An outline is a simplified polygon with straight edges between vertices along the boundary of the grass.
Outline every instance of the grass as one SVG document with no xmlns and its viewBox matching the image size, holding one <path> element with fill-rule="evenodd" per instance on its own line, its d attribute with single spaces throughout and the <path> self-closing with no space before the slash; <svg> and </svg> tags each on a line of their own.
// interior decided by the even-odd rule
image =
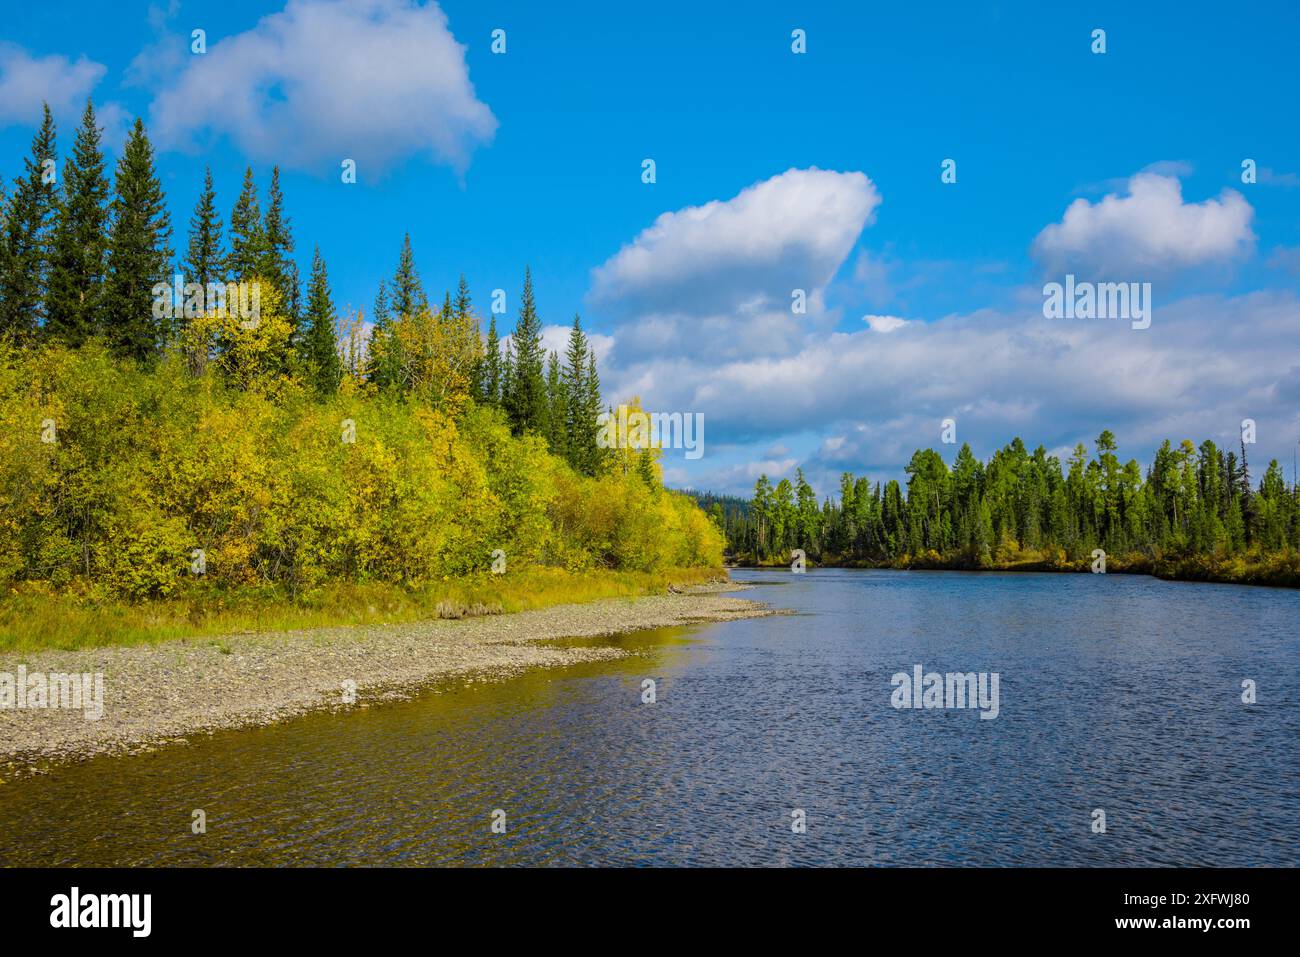
<svg viewBox="0 0 1300 957">
<path fill-rule="evenodd" d="M 514 571 L 501 576 L 483 575 L 439 582 L 416 590 L 380 583 L 333 585 L 292 598 L 278 589 L 242 590 L 237 592 L 197 591 L 181 599 L 133 604 L 49 591 L 34 583 L 13 588 L 0 601 L 0 652 L 88 648 L 112 645 L 131 645 L 183 639 L 211 639 L 239 633 L 280 631 L 346 625 L 368 625 L 528 610 L 612 598 L 628 598 L 664 592 L 671 585 L 696 584 L 721 577 L 720 569 L 693 568 L 648 572 L 611 571 L 567 572 L 560 569 L 539 567 Z"/>
</svg>

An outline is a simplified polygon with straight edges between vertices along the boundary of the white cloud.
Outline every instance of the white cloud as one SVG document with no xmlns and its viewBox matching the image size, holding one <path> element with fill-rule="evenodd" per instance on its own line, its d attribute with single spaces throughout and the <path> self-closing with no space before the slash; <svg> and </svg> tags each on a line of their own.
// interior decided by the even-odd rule
<svg viewBox="0 0 1300 957">
<path fill-rule="evenodd" d="M 648 407 L 703 412 L 711 440 L 703 463 L 682 463 L 680 484 L 746 494 L 758 474 L 788 475 L 800 464 L 821 493 L 830 491 L 840 470 L 897 478 L 916 447 L 956 451 L 939 444 L 943 418 L 957 419 L 957 436 L 984 457 L 1019 434 L 1028 445 L 1058 448 L 1093 439 L 1103 427 L 1116 431 L 1123 452 L 1145 463 L 1160 440 L 1205 437 L 1230 446 L 1244 417 L 1256 418 L 1263 436 L 1300 435 L 1300 413 L 1284 398 L 1300 393 L 1294 358 L 1300 351 L 1300 303 L 1292 293 L 1263 292 L 1233 297 L 1159 299 L 1150 330 L 1133 330 L 1128 323 L 1046 321 L 1038 288 L 1003 291 L 1014 305 L 1002 310 L 965 310 L 931 322 L 869 312 L 853 332 L 835 332 L 821 294 L 849 257 L 880 198 L 862 175 L 793 171 L 748 189 L 732 200 L 666 214 L 595 272 L 593 297 L 622 307 L 628 321 L 620 326 L 601 375 L 612 398 L 640 395 Z M 1128 195 L 1072 205 L 1062 223 L 1043 232 L 1038 252 L 1098 263 L 1151 268 L 1220 260 L 1252 242 L 1249 205 L 1234 191 L 1201 203 L 1183 203 L 1176 179 L 1143 173 L 1130 181 Z M 819 282 L 809 284 L 810 315 L 790 317 L 786 269 L 789 262 L 815 263 Z M 786 190 L 806 174 L 800 188 L 822 196 L 822 214 L 790 225 Z M 880 279 L 870 259 L 854 278 Z M 797 439 L 808 455 L 782 454 Z M 1259 459 L 1278 453 L 1261 440 Z M 725 339 L 751 340 L 748 348 L 731 347 Z"/>
<path fill-rule="evenodd" d="M 18 123 L 35 125 L 40 122 L 43 101 L 48 102 L 55 115 L 79 114 L 85 100 L 105 74 L 106 67 L 83 56 L 74 61 L 57 54 L 35 58 L 14 43 L 0 42 L 0 124 Z"/>
<path fill-rule="evenodd" d="M 43 103 L 48 103 L 57 122 L 63 126 L 79 122 L 87 99 L 106 73 L 106 66 L 82 56 L 73 61 L 58 53 L 36 58 L 14 43 L 0 41 L 0 126 L 19 124 L 35 127 L 40 123 Z M 109 102 L 98 106 L 96 112 L 97 121 L 104 130 L 105 140 L 111 144 L 119 144 L 124 140 L 129 121 L 127 111 L 119 103 Z"/>
<path fill-rule="evenodd" d="M 862 317 L 873 332 L 882 333 L 892 332 L 909 324 L 909 320 L 894 316 L 869 314 Z"/>
<path fill-rule="evenodd" d="M 1124 453 L 1146 464 L 1152 449 L 1165 438 L 1234 444 L 1242 417 L 1260 422 L 1259 465 L 1273 455 L 1286 455 L 1300 428 L 1294 397 L 1300 393 L 1294 358 L 1300 351 L 1300 303 L 1292 293 L 1262 292 L 1230 298 L 1209 295 L 1160 306 L 1150 330 L 1134 331 L 1126 323 L 1050 322 L 1036 309 L 1005 313 L 984 311 L 927 322 L 910 322 L 905 333 L 881 335 L 869 330 L 810 337 L 794 355 L 716 362 L 705 356 L 655 357 L 627 372 L 654 383 L 642 397 L 656 407 L 703 411 L 714 443 L 748 442 L 759 469 L 773 444 L 790 435 L 821 431 L 821 448 L 801 463 L 821 492 L 841 469 L 896 477 L 915 448 L 931 446 L 952 453 L 939 443 L 942 419 L 956 418 L 958 443 L 969 441 L 982 457 L 1019 434 L 1031 448 L 1041 442 L 1051 448 L 1092 440 L 1103 427 L 1115 430 Z M 751 468 L 738 466 L 697 473 L 693 485 L 739 492 L 752 485 Z"/>
<path fill-rule="evenodd" d="M 197 150 L 206 131 L 225 136 L 252 157 L 293 167 L 337 174 L 342 159 L 355 159 L 362 179 L 412 155 L 423 155 L 463 170 L 474 148 L 492 137 L 498 124 L 488 107 L 477 99 L 468 75 L 464 49 L 451 34 L 445 14 L 435 3 L 422 7 L 409 0 L 291 0 L 282 12 L 262 18 L 253 29 L 228 37 L 208 36 L 208 53 L 188 57 L 179 72 L 167 77 L 153 104 L 151 132 L 161 145 Z"/>
<path fill-rule="evenodd" d="M 1068 207 L 1061 222 L 1046 226 L 1033 243 L 1033 254 L 1052 270 L 1083 271 L 1092 269 L 1107 276 L 1140 270 L 1176 269 L 1229 259 L 1251 248 L 1255 238 L 1250 226 L 1254 210 L 1241 194 L 1227 188 L 1219 197 L 1196 203 L 1184 202 L 1179 181 L 1175 177 L 1142 172 L 1129 180 L 1127 195 L 1109 194 L 1095 204 L 1079 198 Z"/>
<path fill-rule="evenodd" d="M 628 322 L 620 343 L 636 353 L 670 353 L 689 343 L 693 349 L 716 349 L 731 355 L 778 353 L 796 347 L 804 331 L 825 323 L 824 290 L 842 264 L 881 201 L 875 186 L 862 172 L 843 172 L 793 169 L 746 188 L 735 197 L 662 214 L 632 241 L 593 272 L 591 299 L 596 306 Z M 804 290 L 807 313 L 792 312 L 793 290 Z"/>
</svg>

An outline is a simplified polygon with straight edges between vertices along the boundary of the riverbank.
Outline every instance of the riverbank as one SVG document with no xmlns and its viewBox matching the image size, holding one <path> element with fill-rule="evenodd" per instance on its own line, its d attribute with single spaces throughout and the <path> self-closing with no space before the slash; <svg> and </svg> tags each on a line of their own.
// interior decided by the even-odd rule
<svg viewBox="0 0 1300 957">
<path fill-rule="evenodd" d="M 1143 555 L 1110 555 L 1106 557 L 1105 571 L 1109 574 L 1147 575 L 1165 580 L 1291 588 L 1300 588 L 1300 553 L 1281 552 L 1269 554 L 1251 554 L 1226 557 L 1204 556 L 1173 558 L 1154 558 Z M 934 552 L 887 561 L 807 561 L 807 568 L 870 568 L 904 570 L 927 570 L 1013 572 L 1093 573 L 1094 560 L 1090 557 L 1071 560 L 1060 554 L 1043 554 L 1025 551 L 1012 558 L 978 563 L 963 555 L 942 556 Z M 727 567 L 750 568 L 787 568 L 789 563 L 742 561 L 730 561 Z"/>
<path fill-rule="evenodd" d="M 361 627 L 337 627 L 130 646 L 108 646 L 82 650 L 0 653 L 0 673 L 17 674 L 22 665 L 27 675 L 103 674 L 103 710 L 99 720 L 88 720 L 82 710 L 0 708 L 0 779 L 70 760 L 151 749 L 197 733 L 269 724 L 314 710 L 338 710 L 406 698 L 430 684 L 452 678 L 474 681 L 502 680 L 529 668 L 558 666 L 623 657 L 630 653 L 614 647 L 571 647 L 546 643 L 557 639 L 601 636 L 645 629 L 777 614 L 761 603 L 731 595 L 743 586 L 722 582 L 684 587 L 666 594 L 561 605 L 520 613 Z"/>
<path fill-rule="evenodd" d="M 127 602 L 87 591 L 54 588 L 44 582 L 25 582 L 10 587 L 0 598 L 0 653 L 79 649 L 111 645 L 129 645 L 204 638 L 221 640 L 223 636 L 251 632 L 282 632 L 346 626 L 386 625 L 440 618 L 462 618 L 534 610 L 557 605 L 658 594 L 674 588 L 719 580 L 720 569 L 703 566 L 654 570 L 592 569 L 578 572 L 547 566 L 530 566 L 499 575 L 485 573 L 444 578 L 410 588 L 384 581 L 331 583 L 296 595 L 277 585 L 227 587 L 195 581 L 181 594 L 162 600 Z"/>
</svg>

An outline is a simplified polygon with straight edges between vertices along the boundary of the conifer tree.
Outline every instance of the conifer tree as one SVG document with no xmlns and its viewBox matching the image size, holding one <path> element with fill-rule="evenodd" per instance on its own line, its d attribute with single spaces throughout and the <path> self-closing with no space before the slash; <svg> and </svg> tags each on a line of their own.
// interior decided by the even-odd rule
<svg viewBox="0 0 1300 957">
<path fill-rule="evenodd" d="M 481 393 L 484 403 L 498 407 L 501 403 L 502 379 L 502 369 L 501 348 L 496 326 L 495 314 L 490 318 L 481 375 Z"/>
<path fill-rule="evenodd" d="M 102 132 L 97 125 L 92 101 L 88 99 L 74 143 L 73 153 L 64 164 L 62 188 L 58 199 L 53 231 L 46 310 L 46 333 L 74 346 L 100 331 L 101 308 L 105 274 L 109 209 L 109 187 L 101 145 Z"/>
<path fill-rule="evenodd" d="M 508 336 L 503 343 L 501 366 L 501 385 L 502 405 L 509 416 L 509 402 L 514 390 L 515 369 L 513 340 Z"/>
<path fill-rule="evenodd" d="M 396 383 L 397 376 L 394 364 L 394 342 L 392 332 L 392 322 L 387 283 L 381 280 L 374 304 L 372 326 L 367 346 L 366 367 L 366 378 L 382 390 L 389 388 Z"/>
<path fill-rule="evenodd" d="M 542 326 L 536 310 L 530 272 L 526 269 L 520 312 L 511 340 L 514 356 L 511 386 L 507 408 L 515 434 L 522 434 L 529 431 L 540 432 L 544 430 L 546 417 L 546 400 L 543 364 L 544 356 L 541 342 Z"/>
<path fill-rule="evenodd" d="M 14 182 L 0 242 L 0 337 L 7 334 L 19 339 L 33 337 L 44 318 L 48 287 L 50 245 L 53 219 L 57 200 L 55 179 L 56 135 L 51 112 L 47 103 L 43 108 L 42 123 L 32 141 L 31 154 L 24 162 L 24 175 Z"/>
<path fill-rule="evenodd" d="M 374 303 L 372 322 L 376 328 L 384 329 L 388 326 L 390 319 L 389 303 L 386 283 L 381 279 Z"/>
<path fill-rule="evenodd" d="M 585 452 L 579 471 L 592 476 L 603 474 L 607 469 L 611 460 L 611 450 L 600 448 L 596 441 L 599 430 L 597 423 L 602 407 L 599 378 L 597 372 L 595 354 L 589 350 L 586 375 L 580 400 L 575 400 L 578 406 L 575 414 L 582 425 L 575 432 L 575 439 L 583 443 Z M 586 429 L 590 429 L 590 440 L 587 437 Z"/>
<path fill-rule="evenodd" d="M 275 166 L 272 171 L 272 176 L 268 194 L 268 206 L 263 225 L 264 248 L 262 265 L 258 273 L 272 284 L 280 296 L 280 301 L 294 328 L 296 337 L 300 309 L 297 267 L 292 258 L 294 247 L 290 221 L 284 212 L 279 167 Z"/>
<path fill-rule="evenodd" d="M 210 167 L 205 167 L 204 187 L 189 223 L 189 237 L 186 257 L 183 265 L 187 281 L 202 284 L 206 290 L 207 283 L 223 283 L 225 278 L 225 260 L 222 250 L 222 222 L 216 206 L 216 196 Z"/>
<path fill-rule="evenodd" d="M 7 234 L 8 213 L 9 201 L 7 191 L 2 177 L 0 177 L 0 296 L 4 295 L 2 284 L 5 273 L 5 264 L 7 260 L 7 245 L 4 238 Z M 0 315 L 3 315 L 3 300 L 0 298 Z"/>
<path fill-rule="evenodd" d="M 415 264 L 409 233 L 404 236 L 397 271 L 392 281 L 391 311 L 396 319 L 412 316 L 420 309 L 427 306 L 427 300 Z"/>
<path fill-rule="evenodd" d="M 266 267 L 267 245 L 257 192 L 251 168 L 246 168 L 241 191 L 230 217 L 230 250 L 226 263 L 226 273 L 230 280 L 239 282 L 252 281 L 255 276 L 267 281 L 272 281 L 275 277 L 261 277 L 260 270 Z"/>
<path fill-rule="evenodd" d="M 594 360 L 586 335 L 582 329 L 580 316 L 575 315 L 561 375 L 565 387 L 567 400 L 565 428 L 568 459 L 573 467 L 584 474 L 593 475 L 596 471 L 596 461 L 600 451 L 596 443 L 599 428 L 597 421 L 601 407 L 598 381 L 593 391 L 589 366 Z"/>
<path fill-rule="evenodd" d="M 137 118 L 117 167 L 107 259 L 107 271 L 103 301 L 103 328 L 110 346 L 120 356 L 143 360 L 154 354 L 169 338 L 171 330 L 163 326 L 168 321 L 153 318 L 153 289 L 157 283 L 167 282 L 172 255 L 170 245 L 171 227 L 160 180 L 155 173 L 153 151 L 141 120 Z"/>
<path fill-rule="evenodd" d="M 304 363 L 311 381 L 319 394 L 330 395 L 337 391 L 342 372 L 337 343 L 337 315 L 330 291 L 325 263 L 317 246 L 314 252 L 308 289 L 302 348 Z"/>
<path fill-rule="evenodd" d="M 455 316 L 459 319 L 466 320 L 470 317 L 472 308 L 472 300 L 465 275 L 462 273 L 459 278 L 457 295 L 453 307 Z"/>
<path fill-rule="evenodd" d="M 560 372 L 560 361 L 557 353 L 553 351 L 548 355 L 546 381 L 547 402 L 546 433 L 549 448 L 552 453 L 571 461 L 567 432 L 569 400 L 565 381 Z"/>
</svg>

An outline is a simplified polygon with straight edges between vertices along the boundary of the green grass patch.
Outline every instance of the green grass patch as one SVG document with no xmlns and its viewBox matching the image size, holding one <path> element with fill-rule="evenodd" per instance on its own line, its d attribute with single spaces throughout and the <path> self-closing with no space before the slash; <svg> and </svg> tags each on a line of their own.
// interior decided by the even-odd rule
<svg viewBox="0 0 1300 957">
<path fill-rule="evenodd" d="M 328 585 L 292 598 L 277 587 L 228 591 L 200 588 L 175 599 L 128 603 L 52 591 L 34 583 L 12 587 L 0 601 L 0 652 L 130 645 L 181 639 L 213 639 L 236 634 L 339 626 L 384 624 L 513 612 L 612 598 L 628 598 L 665 592 L 670 586 L 696 584 L 724 577 L 720 569 L 692 568 L 652 571 L 573 571 L 537 566 L 497 576 L 486 574 L 466 576 L 411 589 L 382 583 Z"/>
</svg>

